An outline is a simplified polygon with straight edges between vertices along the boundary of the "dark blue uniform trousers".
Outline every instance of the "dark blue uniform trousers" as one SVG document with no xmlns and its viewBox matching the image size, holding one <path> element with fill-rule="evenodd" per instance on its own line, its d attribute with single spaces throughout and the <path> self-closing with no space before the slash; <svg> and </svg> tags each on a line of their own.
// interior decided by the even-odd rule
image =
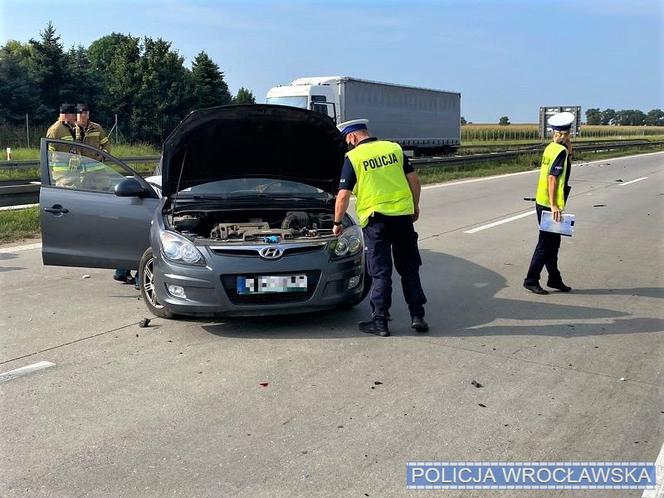
<svg viewBox="0 0 664 498">
<path fill-rule="evenodd" d="M 561 241 L 561 235 L 555 233 L 540 231 L 537 245 L 534 252 L 524 284 L 533 285 L 539 283 L 541 271 L 545 266 L 548 273 L 548 283 L 561 283 L 562 279 L 558 267 L 558 254 Z M 540 222 L 543 211 L 550 211 L 550 208 L 536 204 L 538 222 Z"/>
<path fill-rule="evenodd" d="M 373 282 L 370 297 L 373 318 L 388 319 L 392 300 L 392 273 L 393 263 L 392 256 L 394 256 L 394 266 L 401 277 L 401 281 L 404 297 L 409 307 L 411 316 L 424 317 L 424 305 L 427 301 L 420 282 L 419 271 L 422 262 L 417 245 L 418 236 L 414 229 L 412 216 L 387 216 L 376 212 L 363 229 L 368 270 Z"/>
</svg>

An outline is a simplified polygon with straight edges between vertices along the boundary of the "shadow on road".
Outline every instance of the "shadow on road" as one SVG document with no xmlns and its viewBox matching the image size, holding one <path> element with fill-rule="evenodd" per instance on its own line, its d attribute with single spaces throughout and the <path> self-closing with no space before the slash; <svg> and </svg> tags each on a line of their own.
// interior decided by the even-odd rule
<svg viewBox="0 0 664 498">
<path fill-rule="evenodd" d="M 625 334 L 662 331 L 664 324 L 662 320 L 650 318 L 630 318 L 629 313 L 608 309 L 574 305 L 576 295 L 632 295 L 650 297 L 662 297 L 662 289 L 655 288 L 631 289 L 582 289 L 564 296 L 569 299 L 569 306 L 547 302 L 548 296 L 532 296 L 524 291 L 524 300 L 499 298 L 495 295 L 508 285 L 506 279 L 498 273 L 459 257 L 422 249 L 423 266 L 421 274 L 424 287 L 428 297 L 427 317 L 432 329 L 428 336 L 474 337 L 506 335 L 542 335 L 566 337 L 593 335 Z M 356 324 L 370 315 L 368 300 L 353 309 L 312 314 L 264 318 L 232 319 L 220 323 L 203 325 L 203 329 L 217 336 L 256 339 L 369 337 L 357 331 Z M 389 324 L 393 335 L 410 335 L 408 311 L 401 295 L 399 279 L 395 272 L 392 315 L 395 319 Z M 498 319 L 525 322 L 521 324 L 491 325 Z M 558 320 L 557 324 L 532 324 L 541 320 Z M 589 320 L 602 322 L 593 324 L 583 323 Z"/>
</svg>

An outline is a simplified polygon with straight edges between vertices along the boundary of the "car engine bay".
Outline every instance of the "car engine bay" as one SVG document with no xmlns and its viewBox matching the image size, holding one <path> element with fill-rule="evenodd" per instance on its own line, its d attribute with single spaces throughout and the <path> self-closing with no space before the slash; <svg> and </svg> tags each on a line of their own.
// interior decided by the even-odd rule
<svg viewBox="0 0 664 498">
<path fill-rule="evenodd" d="M 263 209 L 257 210 L 252 210 L 239 211 L 201 210 L 180 211 L 172 217 L 171 225 L 173 229 L 185 236 L 192 238 L 202 238 L 220 242 L 246 242 L 275 243 L 288 240 L 305 239 L 313 239 L 332 236 L 332 232 L 334 216 L 330 210 L 314 209 L 293 211 L 280 209 L 270 210 Z"/>
</svg>

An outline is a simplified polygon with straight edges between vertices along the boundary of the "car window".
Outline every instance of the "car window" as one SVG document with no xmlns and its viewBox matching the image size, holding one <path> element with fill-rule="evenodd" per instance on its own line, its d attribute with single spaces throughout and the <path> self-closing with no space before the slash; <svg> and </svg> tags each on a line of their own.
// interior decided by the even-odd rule
<svg viewBox="0 0 664 498">
<path fill-rule="evenodd" d="M 48 165 L 50 185 L 57 187 L 75 190 L 82 190 L 98 192 L 113 193 L 116 185 L 128 176 L 133 176 L 131 171 L 126 168 L 121 164 L 114 161 L 110 157 L 105 157 L 104 162 L 80 153 L 76 148 L 72 147 L 69 151 L 53 150 L 48 151 Z M 101 158 L 100 153 L 96 156 Z"/>
<path fill-rule="evenodd" d="M 225 197 L 231 197 L 251 195 L 286 195 L 320 197 L 327 197 L 329 194 L 315 187 L 305 184 L 297 182 L 284 180 L 265 178 L 242 178 L 238 179 L 230 179 L 206 183 L 189 188 L 180 192 L 179 196 L 196 195 L 215 195 Z"/>
</svg>

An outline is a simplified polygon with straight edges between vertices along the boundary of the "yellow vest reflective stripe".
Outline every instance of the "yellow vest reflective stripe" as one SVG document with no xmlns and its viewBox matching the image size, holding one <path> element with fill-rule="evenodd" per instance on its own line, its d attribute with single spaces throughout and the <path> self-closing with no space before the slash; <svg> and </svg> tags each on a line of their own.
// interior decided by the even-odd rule
<svg viewBox="0 0 664 498">
<path fill-rule="evenodd" d="M 353 166 L 357 180 L 354 191 L 357 197 L 356 210 L 360 226 L 365 227 L 372 213 L 379 213 L 393 216 L 414 214 L 414 208 L 413 197 L 403 170 L 403 151 L 398 144 L 387 141 L 375 141 L 365 143 L 348 152 L 347 156 Z"/>
<path fill-rule="evenodd" d="M 548 178 L 551 166 L 560 153 L 564 152 L 563 172 L 557 177 L 556 198 L 556 203 L 559 209 L 563 209 L 565 202 L 564 189 L 565 181 L 568 165 L 568 153 L 566 147 L 552 141 L 544 150 L 542 158 L 539 179 L 536 196 L 536 203 L 550 208 L 548 188 Z"/>
</svg>

